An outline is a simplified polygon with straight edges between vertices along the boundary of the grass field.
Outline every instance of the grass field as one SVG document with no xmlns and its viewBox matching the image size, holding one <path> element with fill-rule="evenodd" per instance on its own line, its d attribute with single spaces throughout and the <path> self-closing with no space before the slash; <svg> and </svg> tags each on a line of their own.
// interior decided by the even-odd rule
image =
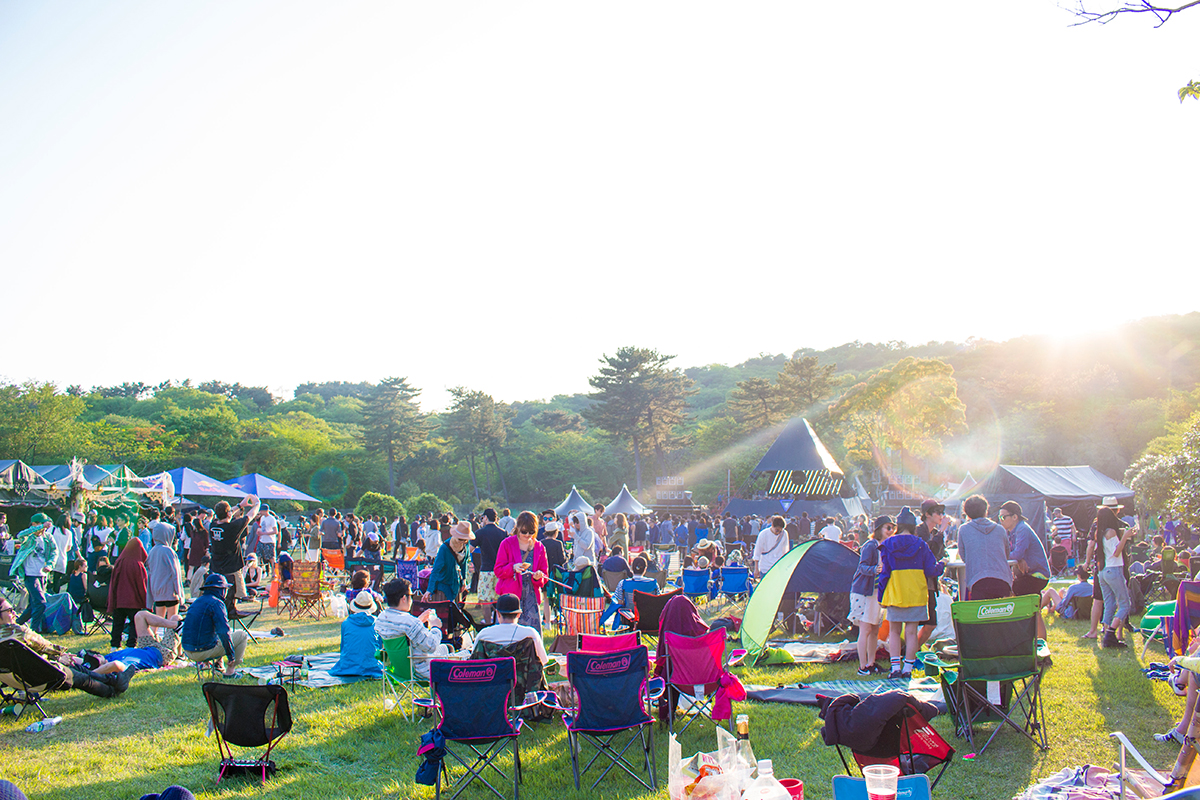
<svg viewBox="0 0 1200 800">
<path fill-rule="evenodd" d="M 135 798 L 178 782 L 202 798 L 433 798 L 433 788 L 415 784 L 416 744 L 429 721 L 406 722 L 397 711 L 385 712 L 379 681 L 319 690 L 298 689 L 289 694 L 295 727 L 275 753 L 280 773 L 266 786 L 239 778 L 216 784 L 217 747 L 204 735 L 207 713 L 193 669 L 174 669 L 139 675 L 124 696 L 104 701 L 75 691 L 54 695 L 45 703 L 48 713 L 64 716 L 63 724 L 38 734 L 23 731 L 30 718 L 0 717 L 0 774 L 16 783 L 31 799 L 72 800 Z M 1107 732 L 1123 729 L 1159 767 L 1170 767 L 1178 748 L 1154 743 L 1150 734 L 1167 729 L 1183 705 L 1164 683 L 1148 681 L 1138 670 L 1140 645 L 1124 651 L 1102 650 L 1081 636 L 1087 625 L 1055 618 L 1048 625 L 1054 664 L 1046 674 L 1045 697 L 1051 747 L 1044 755 L 1011 731 L 1002 731 L 985 755 L 972 761 L 956 758 L 938 788 L 938 797 L 1007 800 L 1037 778 L 1063 768 L 1089 763 L 1111 766 L 1116 757 Z M 734 713 L 749 713 L 755 755 L 773 759 L 777 776 L 802 778 L 808 799 L 829 798 L 831 777 L 842 769 L 835 749 L 823 746 L 815 708 L 738 702 Z M 563 726 L 556 720 L 525 729 L 521 746 L 525 775 L 521 795 L 531 798 L 587 797 L 634 798 L 654 796 L 625 776 L 612 774 L 594 791 L 575 792 Z M 288 637 L 251 645 L 247 662 L 260 665 L 293 653 L 330 651 L 338 647 L 338 619 L 299 624 L 282 621 Z M 853 664 L 745 668 L 737 671 L 744 682 L 774 684 L 853 677 Z M 713 730 L 697 722 L 681 737 L 683 755 L 714 748 Z M 660 728 L 656 732 L 659 774 L 665 796 L 668 738 Z M 58 639 L 66 647 L 108 650 L 105 637 Z M 943 715 L 932 722 L 962 754 L 966 743 L 955 739 L 949 719 Z M 490 796 L 480 785 L 462 795 L 472 799 Z M 1162 647 L 1152 647 L 1147 659 L 1162 660 Z"/>
</svg>

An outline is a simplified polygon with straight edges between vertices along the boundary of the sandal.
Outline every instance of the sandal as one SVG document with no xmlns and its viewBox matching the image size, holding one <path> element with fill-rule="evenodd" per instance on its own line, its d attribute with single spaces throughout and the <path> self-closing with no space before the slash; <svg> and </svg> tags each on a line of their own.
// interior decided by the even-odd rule
<svg viewBox="0 0 1200 800">
<path fill-rule="evenodd" d="M 1083 634 L 1080 638 L 1094 640 L 1098 638 L 1099 637 L 1095 634 Z"/>
</svg>

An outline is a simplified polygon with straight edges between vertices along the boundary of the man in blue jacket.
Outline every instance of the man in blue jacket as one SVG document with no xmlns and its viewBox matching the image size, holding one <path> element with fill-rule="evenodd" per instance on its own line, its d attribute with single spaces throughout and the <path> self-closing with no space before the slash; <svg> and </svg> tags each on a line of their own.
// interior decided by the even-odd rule
<svg viewBox="0 0 1200 800">
<path fill-rule="evenodd" d="M 225 658 L 227 663 L 223 675 L 227 678 L 237 678 L 240 674 L 236 669 L 243 661 L 248 639 L 246 632 L 241 630 L 231 631 L 224 596 L 230 584 L 222 574 L 212 573 L 206 579 L 201 590 L 201 596 L 193 602 L 184 621 L 182 633 L 182 649 L 188 658 L 196 662 Z"/>
</svg>

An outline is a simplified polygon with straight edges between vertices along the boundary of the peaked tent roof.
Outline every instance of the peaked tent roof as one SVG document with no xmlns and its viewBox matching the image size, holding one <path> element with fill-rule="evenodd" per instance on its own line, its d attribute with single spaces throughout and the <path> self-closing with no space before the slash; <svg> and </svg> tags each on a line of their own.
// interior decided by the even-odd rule
<svg viewBox="0 0 1200 800">
<path fill-rule="evenodd" d="M 170 476 L 174 485 L 174 495 L 179 496 L 217 496 L 241 498 L 246 496 L 246 492 L 191 469 L 185 467 L 171 470 L 166 473 Z"/>
<path fill-rule="evenodd" d="M 258 473 L 252 473 L 240 477 L 227 483 L 227 485 L 235 487 L 248 494 L 254 494 L 264 500 L 295 500 L 307 502 L 320 502 L 314 497 Z"/>
<path fill-rule="evenodd" d="M 623 484 L 622 488 L 615 498 L 605 507 L 605 514 L 614 514 L 619 513 L 641 515 L 648 513 L 648 509 L 635 499 L 628 490 L 627 485 Z"/>
<path fill-rule="evenodd" d="M 12 460 L 0 460 L 0 489 L 13 489 L 15 485 L 21 482 L 26 489 L 35 482 L 39 482 L 39 475 L 33 468 L 18 459 Z"/>
<path fill-rule="evenodd" d="M 578 492 L 576 487 L 573 485 L 565 500 L 560 505 L 555 508 L 555 512 L 560 518 L 572 512 L 577 510 L 589 513 L 593 511 L 593 505 L 584 500 Z"/>
<path fill-rule="evenodd" d="M 821 441 L 806 418 L 793 418 L 784 428 L 755 468 L 755 472 L 773 472 L 777 474 L 770 493 L 815 496 L 854 496 L 854 489 L 845 481 L 845 474 Z"/>
</svg>

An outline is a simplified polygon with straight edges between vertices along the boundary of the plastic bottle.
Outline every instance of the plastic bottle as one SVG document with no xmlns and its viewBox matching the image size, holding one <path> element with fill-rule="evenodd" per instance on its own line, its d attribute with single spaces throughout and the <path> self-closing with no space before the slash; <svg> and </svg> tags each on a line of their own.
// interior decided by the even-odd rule
<svg viewBox="0 0 1200 800">
<path fill-rule="evenodd" d="M 307 657 L 302 657 L 301 661 L 301 665 L 300 676 L 302 681 L 307 681 L 309 677 L 309 663 Z"/>
<path fill-rule="evenodd" d="M 749 720 L 747 714 L 739 714 L 736 719 L 736 723 L 735 727 L 736 733 L 737 740 L 749 740 L 750 736 L 749 731 Z"/>
<path fill-rule="evenodd" d="M 774 777 L 772 761 L 768 759 L 758 760 L 758 776 L 747 788 L 742 795 L 742 800 L 791 800 L 791 796 L 787 789 Z"/>
<path fill-rule="evenodd" d="M 25 728 L 26 732 L 39 732 L 59 724 L 64 719 L 60 716 L 58 716 L 36 721 Z"/>
<path fill-rule="evenodd" d="M 19 717 L 24 707 L 17 705 L 11 705 L 0 709 L 0 716 L 8 716 Z"/>
</svg>

